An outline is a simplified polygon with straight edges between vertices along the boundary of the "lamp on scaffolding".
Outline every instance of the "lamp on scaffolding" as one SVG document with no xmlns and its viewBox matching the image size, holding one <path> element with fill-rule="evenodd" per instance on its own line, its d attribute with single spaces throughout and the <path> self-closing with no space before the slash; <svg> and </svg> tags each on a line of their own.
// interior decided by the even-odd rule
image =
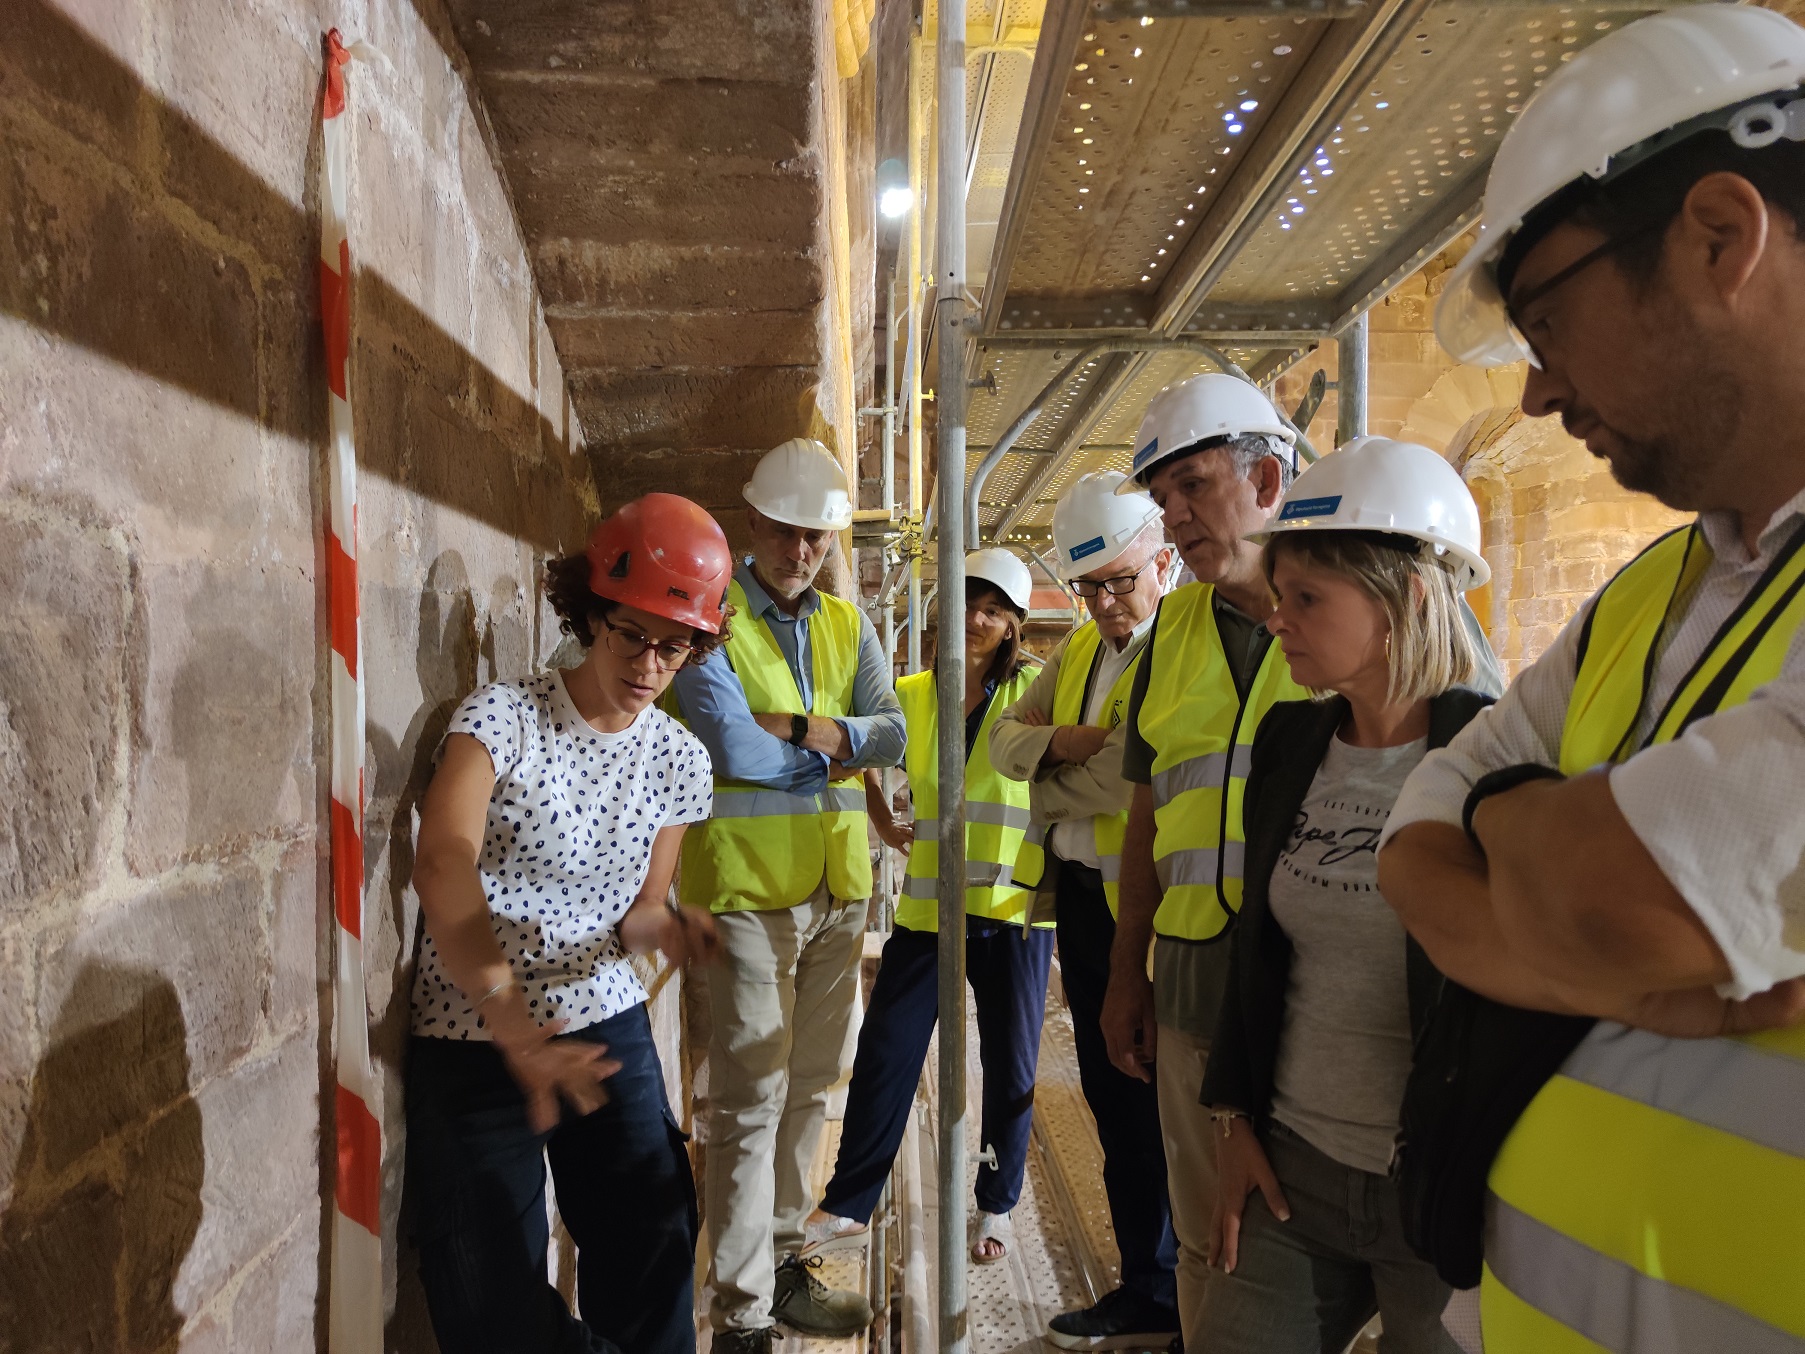
<svg viewBox="0 0 1805 1354">
<path fill-rule="evenodd" d="M 896 219 L 907 215 L 913 204 L 914 195 L 909 184 L 906 167 L 900 159 L 892 157 L 881 162 L 876 172 L 879 211 L 885 218 Z"/>
</svg>

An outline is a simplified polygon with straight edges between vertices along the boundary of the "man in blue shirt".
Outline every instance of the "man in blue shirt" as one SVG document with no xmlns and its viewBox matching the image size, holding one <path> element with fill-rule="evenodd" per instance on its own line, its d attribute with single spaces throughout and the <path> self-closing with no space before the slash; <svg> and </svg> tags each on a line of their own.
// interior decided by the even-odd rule
<svg viewBox="0 0 1805 1354">
<path fill-rule="evenodd" d="M 723 958 L 708 975 L 712 1016 L 706 1180 L 715 1354 L 769 1354 L 775 1320 L 810 1335 L 855 1335 L 873 1319 L 863 1295 L 824 1287 L 797 1256 L 813 1198 L 809 1180 L 830 1087 L 838 1081 L 855 1001 L 872 872 L 858 769 L 897 765 L 907 737 L 887 660 L 869 620 L 852 603 L 815 589 L 815 577 L 853 512 L 846 478 L 837 460 L 819 443 L 795 438 L 763 456 L 745 490 L 753 550 L 734 573 L 730 637 L 718 661 L 683 668 L 673 684 L 681 714 L 712 755 L 715 775 L 714 817 L 688 834 L 680 885 L 685 900 L 715 911 Z"/>
</svg>

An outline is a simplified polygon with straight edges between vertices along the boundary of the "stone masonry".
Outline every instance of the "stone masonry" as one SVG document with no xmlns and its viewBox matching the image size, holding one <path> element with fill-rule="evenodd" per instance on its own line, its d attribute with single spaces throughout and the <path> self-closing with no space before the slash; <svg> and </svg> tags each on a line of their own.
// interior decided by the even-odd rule
<svg viewBox="0 0 1805 1354">
<path fill-rule="evenodd" d="M 406 889 L 415 806 L 452 704 L 476 684 L 541 664 L 558 639 L 535 591 L 542 559 L 576 546 L 601 507 L 528 256 L 449 19 L 434 0 L 205 0 L 155 6 L 110 0 L 16 0 L 0 51 L 0 598 L 0 1348 L 13 1351 L 298 1351 L 324 1347 L 324 1235 L 330 1174 L 320 1093 L 331 1043 L 325 840 L 327 725 L 326 612 L 320 565 L 326 397 L 316 301 L 321 33 L 333 24 L 376 45 L 387 61 L 352 68 L 353 397 L 362 480 L 364 642 L 369 691 L 368 1008 L 385 1077 L 386 1219 L 392 1239 L 400 1182 L 400 1078 L 417 904 Z M 392 1348 L 431 1349 L 404 1283 Z"/>
<path fill-rule="evenodd" d="M 605 509 L 653 488 L 685 493 L 717 513 L 734 541 L 743 539 L 741 486 L 760 452 L 794 435 L 818 436 L 854 467 L 854 351 L 848 292 L 855 269 L 867 294 L 872 277 L 868 222 L 858 257 L 847 247 L 848 94 L 836 72 L 827 5 L 808 0 L 724 4 L 714 0 L 451 0 L 452 13 L 490 115 L 555 340 L 598 471 Z M 866 293 L 861 325 L 869 370 L 870 299 Z M 869 158 L 869 114 L 864 115 L 862 159 Z M 853 98 L 854 138 L 866 100 Z"/>
</svg>

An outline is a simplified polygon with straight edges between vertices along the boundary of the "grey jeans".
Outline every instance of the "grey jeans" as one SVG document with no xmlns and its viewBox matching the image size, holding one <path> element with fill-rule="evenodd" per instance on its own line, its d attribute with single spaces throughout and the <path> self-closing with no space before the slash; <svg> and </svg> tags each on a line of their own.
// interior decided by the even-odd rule
<svg viewBox="0 0 1805 1354">
<path fill-rule="evenodd" d="M 1451 1291 L 1403 1240 L 1395 1187 L 1389 1178 L 1340 1164 L 1285 1127 L 1275 1124 L 1265 1140 L 1267 1154 L 1292 1214 L 1289 1222 L 1278 1222 L 1257 1190 L 1246 1200 L 1235 1272 L 1211 1271 L 1199 1347 L 1211 1354 L 1340 1354 L 1376 1312 L 1382 1317 L 1381 1354 L 1461 1354 L 1440 1321 Z"/>
</svg>

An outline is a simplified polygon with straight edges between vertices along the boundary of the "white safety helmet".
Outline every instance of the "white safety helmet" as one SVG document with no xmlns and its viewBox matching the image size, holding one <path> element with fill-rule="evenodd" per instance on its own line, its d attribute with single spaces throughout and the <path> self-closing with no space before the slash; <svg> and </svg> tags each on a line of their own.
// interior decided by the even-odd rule
<svg viewBox="0 0 1805 1354">
<path fill-rule="evenodd" d="M 994 585 L 1025 615 L 1029 611 L 1032 592 L 1032 579 L 1028 566 L 1009 550 L 997 547 L 990 547 L 973 551 L 965 557 L 965 570 L 967 579 L 982 579 Z"/>
<path fill-rule="evenodd" d="M 1224 373 L 1204 373 L 1167 386 L 1154 396 L 1141 420 L 1128 480 L 1116 490 L 1123 494 L 1135 492 L 1147 485 L 1151 471 L 1160 463 L 1204 441 L 1260 432 L 1280 439 L 1287 449 L 1295 445 L 1296 435 L 1263 392 L 1249 382 Z M 1293 452 L 1280 453 L 1295 464 Z"/>
<path fill-rule="evenodd" d="M 1436 309 L 1435 330 L 1442 345 L 1457 361 L 1492 367 L 1530 358 L 1528 347 L 1514 331 L 1498 287 L 1496 268 L 1512 237 L 1536 208 L 1582 177 L 1607 182 L 1689 136 L 1712 130 L 1726 131 L 1739 147 L 1758 148 L 1783 138 L 1805 141 L 1805 98 L 1772 98 L 1805 84 L 1805 29 L 1773 10 L 1732 4 L 1700 4 L 1658 13 L 1627 25 L 1574 56 L 1530 99 L 1499 147 L 1489 174 L 1478 241 L 1454 269 Z"/>
<path fill-rule="evenodd" d="M 1306 469 L 1293 483 L 1276 517 L 1246 539 L 1260 543 L 1290 532 L 1333 530 L 1380 532 L 1410 537 L 1431 544 L 1436 554 L 1453 560 L 1456 586 L 1463 591 L 1484 585 L 1490 579 L 1490 567 L 1480 552 L 1481 536 L 1477 505 L 1460 475 L 1443 457 L 1428 447 L 1377 436 L 1364 436 L 1352 440 Z"/>
<path fill-rule="evenodd" d="M 1061 579 L 1066 582 L 1114 562 L 1150 524 L 1159 521 L 1161 513 L 1157 505 L 1121 472 L 1107 471 L 1083 475 L 1061 496 L 1053 512 L 1052 531 Z"/>
<path fill-rule="evenodd" d="M 742 491 L 747 502 L 765 516 L 778 522 L 807 529 L 844 530 L 852 524 L 853 511 L 848 479 L 838 459 L 818 440 L 793 437 L 762 456 Z"/>
</svg>

